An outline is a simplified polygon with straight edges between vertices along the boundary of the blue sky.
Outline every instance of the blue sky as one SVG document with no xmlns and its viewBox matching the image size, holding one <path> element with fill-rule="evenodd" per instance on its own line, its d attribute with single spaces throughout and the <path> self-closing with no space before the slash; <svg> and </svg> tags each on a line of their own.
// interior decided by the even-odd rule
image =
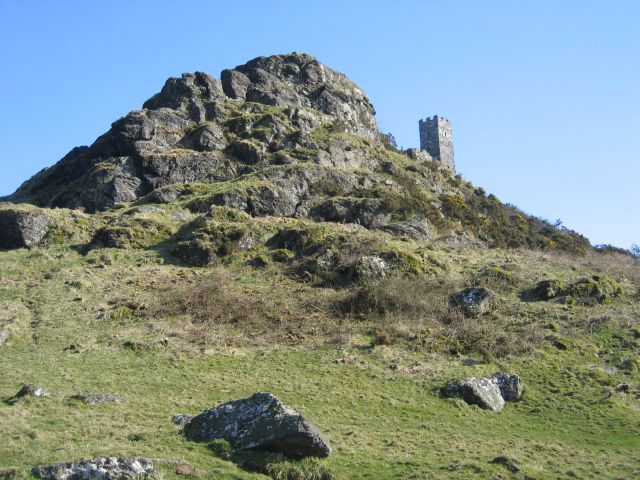
<svg viewBox="0 0 640 480">
<path fill-rule="evenodd" d="M 634 1 L 382 1 L 167 1 L 64 1 L 0 0 L 0 97 L 4 114 L 0 118 L 0 195 L 11 193 L 26 178 L 60 159 L 73 146 L 92 143 L 110 124 L 159 90 L 167 77 L 199 69 L 218 77 L 220 71 L 261 55 L 298 51 L 310 53 L 329 66 L 345 73 L 366 91 L 377 110 L 380 129 L 392 132 L 403 147 L 418 146 L 417 119 L 437 113 L 452 120 L 458 170 L 470 181 L 527 212 L 550 220 L 561 219 L 565 225 L 587 235 L 594 244 L 610 243 L 627 248 L 640 240 L 639 206 L 640 145 L 640 2 Z"/>
</svg>

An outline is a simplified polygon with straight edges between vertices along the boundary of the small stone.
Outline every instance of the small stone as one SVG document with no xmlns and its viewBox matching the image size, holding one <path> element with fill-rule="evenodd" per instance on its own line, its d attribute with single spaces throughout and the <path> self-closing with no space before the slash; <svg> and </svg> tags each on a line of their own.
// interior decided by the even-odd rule
<svg viewBox="0 0 640 480">
<path fill-rule="evenodd" d="M 495 299 L 495 295 L 492 291 L 482 287 L 470 287 L 459 292 L 452 297 L 452 303 L 456 306 L 462 309 L 465 315 L 470 316 L 478 316 L 488 312 L 494 307 Z"/>
<path fill-rule="evenodd" d="M 80 353 L 81 351 L 81 346 L 78 344 L 71 344 L 66 347 L 62 350 L 72 353 Z"/>
<path fill-rule="evenodd" d="M 620 393 L 628 393 L 630 392 L 630 388 L 629 384 L 624 383 L 616 386 L 615 391 L 615 392 Z"/>
<path fill-rule="evenodd" d="M 27 384 L 22 387 L 14 396 L 9 398 L 5 400 L 5 403 L 12 405 L 16 403 L 21 399 L 28 397 L 42 397 L 47 396 L 46 392 L 41 388 L 36 385 L 31 384 Z"/>
<path fill-rule="evenodd" d="M 489 462 L 495 464 L 503 465 L 512 473 L 516 474 L 522 471 L 516 463 L 511 459 L 505 456 L 498 456 Z"/>
<path fill-rule="evenodd" d="M 196 415 L 182 414 L 176 414 L 172 417 L 171 421 L 175 424 L 182 428 L 183 427 L 192 420 L 195 416 Z"/>
<path fill-rule="evenodd" d="M 175 473 L 178 475 L 187 475 L 194 476 L 198 478 L 202 478 L 205 473 L 204 471 L 191 465 L 183 464 L 176 467 Z"/>
<path fill-rule="evenodd" d="M 72 399 L 78 400 L 88 405 L 97 405 L 105 403 L 123 403 L 123 398 L 116 396 L 107 394 L 93 393 L 86 393 L 84 394 L 79 394 L 71 396 Z"/>
</svg>

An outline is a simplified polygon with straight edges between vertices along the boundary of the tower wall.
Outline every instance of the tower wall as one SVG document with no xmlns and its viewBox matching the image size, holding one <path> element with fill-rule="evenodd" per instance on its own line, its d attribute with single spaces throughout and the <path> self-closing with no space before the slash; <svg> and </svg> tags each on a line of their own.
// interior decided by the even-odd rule
<svg viewBox="0 0 640 480">
<path fill-rule="evenodd" d="M 451 124 L 449 120 L 436 115 L 419 121 L 420 149 L 425 151 L 435 159 L 439 160 L 445 167 L 455 172 L 455 165 L 453 143 Z"/>
</svg>

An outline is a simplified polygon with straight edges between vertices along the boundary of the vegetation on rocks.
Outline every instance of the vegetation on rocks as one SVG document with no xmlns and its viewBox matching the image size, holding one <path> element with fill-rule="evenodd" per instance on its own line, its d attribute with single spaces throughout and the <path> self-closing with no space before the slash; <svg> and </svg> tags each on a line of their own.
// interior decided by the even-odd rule
<svg viewBox="0 0 640 480">
<path fill-rule="evenodd" d="M 75 148 L 57 164 L 28 180 L 8 201 L 0 206 L 0 399 L 0 478 L 29 478 L 33 466 L 78 465 L 141 458 L 152 459 L 154 478 L 300 479 L 417 478 L 511 478 L 513 472 L 532 478 L 633 478 L 640 475 L 639 446 L 640 263 L 625 251 L 591 247 L 583 236 L 528 215 L 413 153 L 400 151 L 377 131 L 372 105 L 357 85 L 303 53 L 259 58 L 223 73 L 221 81 L 201 72 L 173 78 L 140 109 L 120 119 L 90 147 Z M 181 433 L 195 414 L 258 393 L 271 392 L 319 428 L 331 443 L 332 453 L 326 459 L 292 458 L 270 448 L 241 450 L 221 439 L 192 442 Z M 494 401 L 518 399 L 497 415 L 467 403 L 460 387 L 449 399 L 439 393 L 452 384 L 474 392 L 489 389 Z M 26 384 L 48 395 L 14 395 Z"/>
</svg>

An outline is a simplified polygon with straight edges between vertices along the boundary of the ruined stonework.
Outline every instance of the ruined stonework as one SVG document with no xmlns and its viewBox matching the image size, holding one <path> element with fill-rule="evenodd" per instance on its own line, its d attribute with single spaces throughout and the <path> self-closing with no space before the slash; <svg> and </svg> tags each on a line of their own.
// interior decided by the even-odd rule
<svg viewBox="0 0 640 480">
<path fill-rule="evenodd" d="M 430 156 L 439 161 L 447 168 L 455 173 L 455 165 L 451 125 L 450 120 L 437 116 L 424 119 L 419 121 L 420 145 L 420 149 L 429 153 Z"/>
</svg>

